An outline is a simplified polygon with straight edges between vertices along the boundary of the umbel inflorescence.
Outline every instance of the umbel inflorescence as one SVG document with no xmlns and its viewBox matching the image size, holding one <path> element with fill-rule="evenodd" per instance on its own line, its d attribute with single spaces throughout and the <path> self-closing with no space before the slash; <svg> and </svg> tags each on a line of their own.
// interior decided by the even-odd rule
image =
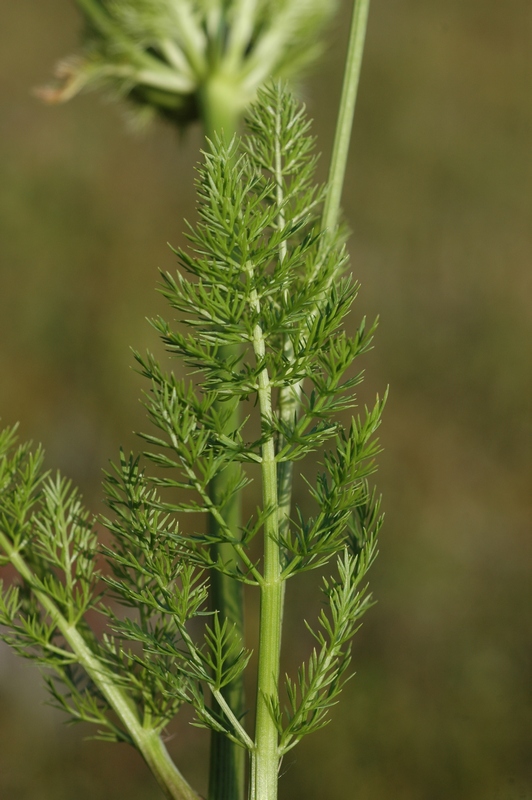
<svg viewBox="0 0 532 800">
<path fill-rule="evenodd" d="M 280 760 L 306 734 L 323 726 L 349 672 L 350 641 L 372 599 L 366 591 L 366 574 L 375 556 L 380 504 L 369 482 L 378 448 L 375 436 L 384 402 L 351 417 L 362 375 L 352 364 L 369 348 L 374 330 L 362 321 L 352 336 L 343 327 L 359 287 L 347 273 L 348 257 L 342 235 L 321 226 L 325 188 L 315 184 L 316 155 L 306 112 L 279 83 L 262 91 L 248 114 L 244 138 L 212 141 L 197 172 L 198 223 L 188 229 L 189 248 L 176 251 L 178 271 L 164 276 L 161 290 L 181 323 L 179 327 L 159 317 L 153 323 L 172 358 L 180 360 L 189 377 L 179 378 L 150 354 L 135 356 L 150 385 L 145 400 L 152 427 L 143 437 L 146 451 L 141 458 L 123 454 L 104 479 L 109 516 L 93 520 L 68 481 L 43 471 L 41 451 L 17 445 L 14 429 L 0 437 L 0 548 L 2 564 L 16 568 L 18 580 L 3 590 L 0 611 L 4 639 L 21 654 L 42 664 L 53 700 L 74 719 L 95 723 L 98 737 L 131 743 L 141 752 L 168 798 L 190 800 L 198 797 L 168 756 L 160 735 L 183 703 L 194 706 L 197 724 L 209 727 L 241 746 L 249 754 L 249 798 L 275 800 Z M 254 663 L 238 629 L 207 602 L 210 577 L 215 571 L 258 590 L 261 598 L 254 730 L 231 706 L 224 689 Z M 281 636 L 285 583 L 320 567 L 323 608 L 316 622 L 304 622 L 314 638 L 314 648 L 295 676 L 281 678 Z M 260 472 L 261 498 L 254 516 L 232 528 L 223 512 L 234 496 L 250 484 L 249 464 Z M 292 465 L 308 457 L 321 463 L 316 479 L 306 478 L 308 502 L 292 504 Z M 107 632 L 99 640 L 87 623 L 89 609 L 107 616 Z M 195 530 L 180 521 L 188 512 L 200 512 L 217 523 Z M 215 496 L 209 487 L 231 464 L 230 478 Z M 114 543 L 98 546 L 95 530 L 104 525 Z M 235 428 L 230 426 L 236 405 L 246 409 Z M 96 568 L 97 553 L 105 555 L 106 568 Z"/>
<path fill-rule="evenodd" d="M 83 90 L 103 87 L 116 96 L 127 97 L 135 103 L 139 116 L 147 118 L 156 111 L 180 124 L 212 112 L 209 107 L 213 101 L 230 117 L 241 113 L 256 96 L 257 90 L 271 78 L 285 78 L 297 75 L 316 59 L 323 47 L 322 32 L 337 8 L 337 0 L 75 0 L 85 22 L 84 42 L 81 54 L 64 59 L 56 67 L 57 83 L 40 91 L 51 102 L 66 101 Z"/>
</svg>

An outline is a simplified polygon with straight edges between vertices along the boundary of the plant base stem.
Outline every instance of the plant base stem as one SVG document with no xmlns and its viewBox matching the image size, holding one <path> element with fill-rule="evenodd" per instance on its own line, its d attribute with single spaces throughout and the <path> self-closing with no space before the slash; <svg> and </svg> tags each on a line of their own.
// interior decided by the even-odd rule
<svg viewBox="0 0 532 800">
<path fill-rule="evenodd" d="M 213 75 L 205 83 L 200 92 L 200 108 L 206 137 L 212 141 L 218 135 L 227 145 L 236 133 L 241 109 L 236 85 L 222 75 Z M 212 732 L 211 739 L 208 800 L 244 800 L 245 784 L 245 752 L 222 733 Z M 226 618 L 243 643 L 243 585 L 213 569 L 211 583 L 211 608 L 219 613 L 222 623 Z M 244 684 L 241 676 L 223 689 L 223 695 L 236 717 L 240 719 L 245 711 Z M 235 494 L 221 510 L 224 520 L 230 530 L 237 536 L 241 525 L 240 496 Z M 223 496 L 228 485 L 231 481 L 237 467 L 230 464 L 210 483 L 210 495 L 217 506 L 217 498 Z M 228 563 L 236 561 L 234 550 L 230 544 L 219 543 L 213 546 L 213 559 Z M 226 426 L 226 433 L 230 435 L 239 425 L 238 403 L 235 405 Z M 235 347 L 228 346 L 221 348 L 220 356 L 229 360 L 235 353 Z M 211 534 L 216 536 L 219 532 L 216 520 L 211 517 L 209 524 Z M 219 411 L 226 405 L 219 403 Z"/>
</svg>

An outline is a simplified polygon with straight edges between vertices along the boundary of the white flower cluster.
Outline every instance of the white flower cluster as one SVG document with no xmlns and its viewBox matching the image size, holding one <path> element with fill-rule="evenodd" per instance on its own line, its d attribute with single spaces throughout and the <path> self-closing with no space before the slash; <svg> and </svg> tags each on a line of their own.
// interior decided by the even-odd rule
<svg viewBox="0 0 532 800">
<path fill-rule="evenodd" d="M 202 115 L 203 94 L 214 84 L 236 116 L 255 99 L 257 89 L 272 77 L 286 78 L 299 74 L 322 50 L 322 30 L 337 8 L 337 0 L 76 0 L 87 24 L 82 55 L 62 60 L 56 68 L 56 84 L 40 90 L 40 96 L 51 102 L 66 101 L 84 89 L 103 86 L 119 97 L 127 96 L 148 114 L 155 110 L 181 124 Z"/>
</svg>

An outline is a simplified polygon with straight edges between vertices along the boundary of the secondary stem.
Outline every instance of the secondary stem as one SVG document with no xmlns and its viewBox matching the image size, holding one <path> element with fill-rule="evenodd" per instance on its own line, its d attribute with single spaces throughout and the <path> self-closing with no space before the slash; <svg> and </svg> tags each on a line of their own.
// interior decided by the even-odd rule
<svg viewBox="0 0 532 800">
<path fill-rule="evenodd" d="M 164 744 L 155 730 L 143 726 L 134 703 L 124 690 L 117 685 L 113 675 L 101 661 L 95 656 L 75 626 L 66 619 L 52 599 L 44 592 L 35 587 L 35 577 L 19 552 L 4 535 L 0 533 L 0 545 L 20 575 L 32 589 L 34 594 L 51 620 L 57 627 L 75 655 L 79 663 L 99 689 L 127 731 L 152 772 L 165 795 L 170 800 L 200 800 L 199 796 L 189 785 L 170 758 Z"/>
</svg>

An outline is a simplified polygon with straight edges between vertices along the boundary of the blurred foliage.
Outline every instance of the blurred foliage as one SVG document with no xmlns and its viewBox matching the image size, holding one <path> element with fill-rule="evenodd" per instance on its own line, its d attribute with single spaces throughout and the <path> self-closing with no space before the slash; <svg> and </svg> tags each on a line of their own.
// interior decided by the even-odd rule
<svg viewBox="0 0 532 800">
<path fill-rule="evenodd" d="M 359 307 L 382 316 L 375 349 L 366 361 L 368 398 L 392 384 L 383 430 L 380 480 L 388 518 L 372 583 L 379 602 L 361 631 L 354 653 L 357 672 L 329 726 L 285 760 L 281 797 L 419 800 L 515 800 L 532 797 L 531 713 L 529 607 L 532 599 L 530 522 L 531 308 L 529 197 L 532 183 L 528 0 L 474 0 L 373 2 L 344 210 L 354 232 L 350 246 L 356 276 L 363 283 Z M 0 413 L 6 423 L 21 419 L 23 434 L 44 442 L 50 464 L 59 466 L 81 486 L 88 503 L 96 509 L 102 468 L 122 444 L 136 446 L 131 430 L 142 428 L 144 413 L 138 401 L 140 382 L 127 347 L 156 346 L 145 319 L 164 307 L 154 290 L 158 268 L 174 266 L 166 241 L 179 246 L 183 217 L 193 216 L 193 168 L 201 141 L 197 129 L 181 140 L 163 123 L 142 139 L 129 136 L 117 111 L 91 95 L 60 109 L 41 106 L 28 91 L 43 82 L 58 56 L 76 47 L 80 20 L 67 0 L 0 0 L 0 344 Z M 120 793 L 134 800 L 157 798 L 157 790 L 134 752 L 81 741 L 84 730 L 65 728 L 58 714 L 42 706 L 37 674 L 0 649 L 0 796 L 15 800 L 106 800 Z M 347 25 L 337 21 L 330 50 L 305 91 L 322 150 L 330 149 Z M 180 726 L 172 742 L 195 782 L 201 773 L 206 744 L 202 733 Z M 287 619 L 288 661 L 297 662 L 307 644 Z M 317 602 L 304 588 L 291 601 L 302 606 Z"/>
</svg>

